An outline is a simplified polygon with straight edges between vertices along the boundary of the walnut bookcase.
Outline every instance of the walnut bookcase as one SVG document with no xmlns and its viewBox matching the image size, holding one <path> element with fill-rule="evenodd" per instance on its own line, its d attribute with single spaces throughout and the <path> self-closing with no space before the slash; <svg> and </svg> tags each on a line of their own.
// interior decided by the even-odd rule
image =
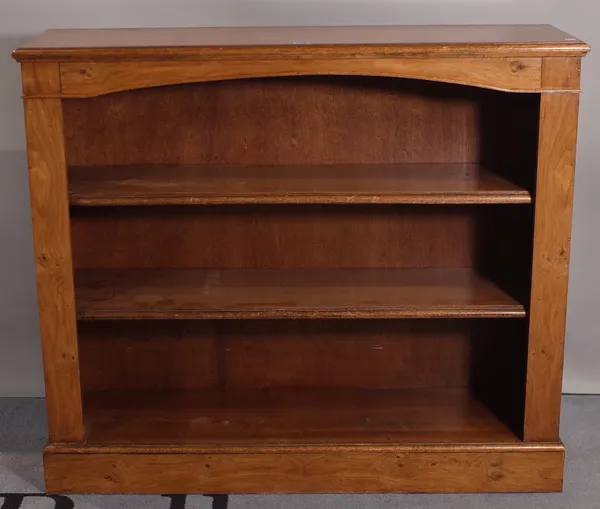
<svg viewBox="0 0 600 509">
<path fill-rule="evenodd" d="M 581 56 L 589 46 L 550 26 L 458 26 L 454 27 L 384 27 L 68 30 L 50 31 L 14 52 L 22 71 L 50 442 L 44 453 L 47 491 L 71 493 L 461 492 L 558 491 L 562 486 L 564 452 L 558 434 Z"/>
</svg>

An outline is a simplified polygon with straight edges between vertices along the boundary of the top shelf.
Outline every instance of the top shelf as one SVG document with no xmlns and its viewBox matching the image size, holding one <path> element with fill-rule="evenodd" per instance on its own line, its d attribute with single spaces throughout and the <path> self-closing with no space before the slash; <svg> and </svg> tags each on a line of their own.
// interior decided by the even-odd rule
<svg viewBox="0 0 600 509">
<path fill-rule="evenodd" d="M 79 166 L 69 168 L 70 204 L 78 206 L 187 205 L 228 204 L 425 204 L 531 204 L 531 197 L 528 191 L 477 164 L 361 164 L 357 165 L 270 166 Z"/>
</svg>

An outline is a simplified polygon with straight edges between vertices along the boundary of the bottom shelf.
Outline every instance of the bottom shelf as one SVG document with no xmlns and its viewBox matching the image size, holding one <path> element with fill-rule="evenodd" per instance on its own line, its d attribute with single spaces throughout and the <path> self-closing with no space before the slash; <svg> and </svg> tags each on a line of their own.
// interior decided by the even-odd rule
<svg viewBox="0 0 600 509">
<path fill-rule="evenodd" d="M 210 447 L 244 446 L 257 447 L 268 445 L 397 444 L 425 443 L 429 444 L 516 443 L 521 441 L 487 407 L 466 389 L 333 389 L 271 389 L 255 390 L 209 389 L 197 391 L 107 391 L 88 393 L 85 398 L 87 445 L 204 445 Z"/>
</svg>

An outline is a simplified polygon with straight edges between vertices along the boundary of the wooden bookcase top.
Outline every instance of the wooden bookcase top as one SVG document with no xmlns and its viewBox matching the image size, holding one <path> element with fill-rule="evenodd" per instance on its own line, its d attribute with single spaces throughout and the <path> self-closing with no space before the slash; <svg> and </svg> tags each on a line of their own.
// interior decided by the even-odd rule
<svg viewBox="0 0 600 509">
<path fill-rule="evenodd" d="M 54 60 L 109 59 L 139 60 L 170 58 L 219 58 L 244 54 L 255 56 L 284 53 L 290 55 L 334 55 L 340 58 L 354 56 L 449 55 L 463 56 L 486 54 L 500 55 L 581 56 L 589 51 L 589 45 L 550 25 L 471 25 L 431 26 L 347 26 L 325 27 L 265 27 L 175 28 L 97 29 L 67 29 L 49 30 L 16 50 L 14 56 L 18 61 L 45 59 Z"/>
</svg>

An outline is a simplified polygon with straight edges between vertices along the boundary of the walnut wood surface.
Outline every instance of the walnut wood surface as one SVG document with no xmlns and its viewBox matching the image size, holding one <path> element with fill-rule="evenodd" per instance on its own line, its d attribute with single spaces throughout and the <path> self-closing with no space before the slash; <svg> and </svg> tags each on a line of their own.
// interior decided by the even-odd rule
<svg viewBox="0 0 600 509">
<path fill-rule="evenodd" d="M 78 317 L 88 319 L 146 319 L 303 318 L 307 319 L 328 318 L 366 318 L 521 317 L 525 316 L 524 307 L 505 293 L 496 285 L 470 269 L 357 269 L 350 270 L 77 270 L 76 275 L 76 295 Z"/>
<path fill-rule="evenodd" d="M 255 452 L 260 448 L 266 454 L 277 454 L 294 452 L 314 454 L 340 452 L 359 452 L 359 450 L 370 453 L 469 453 L 496 452 L 500 453 L 515 452 L 525 453 L 530 452 L 564 452 L 564 447 L 562 443 L 505 442 L 483 444 L 446 444 L 442 443 L 428 444 L 417 443 L 413 444 L 315 444 L 311 446 L 289 444 L 277 445 L 263 445 L 258 447 L 250 445 L 138 445 L 105 445 L 73 444 L 48 444 L 44 451 L 49 454 L 119 454 L 123 453 L 160 455 L 178 453 L 187 454 L 222 453 L 226 452 L 233 454 Z"/>
<path fill-rule="evenodd" d="M 580 90 L 581 74 L 581 69 L 582 59 L 571 57 L 549 57 L 543 59 L 542 70 L 542 88 L 549 91 L 556 90 L 564 90 L 569 89 L 576 90 Z"/>
<path fill-rule="evenodd" d="M 451 55 L 462 56 L 478 54 L 493 55 L 582 55 L 589 51 L 589 45 L 549 25 L 520 25 L 440 26 L 423 26 L 290 27 L 186 28 L 50 30 L 15 51 L 14 56 L 17 60 L 42 59 L 77 60 L 81 61 L 119 59 L 125 60 L 190 59 L 224 58 L 241 55 L 258 59 L 273 55 L 288 56 L 312 55 L 317 56 L 335 56 L 339 58 L 355 58 L 359 56 L 428 55 Z"/>
<path fill-rule="evenodd" d="M 291 165 L 417 163 L 478 163 L 483 146 L 510 143 L 510 133 L 484 132 L 481 125 L 496 114 L 497 109 L 506 107 L 505 94 L 481 89 L 410 80 L 370 77 L 324 76 L 295 77 L 223 81 L 144 89 L 85 99 L 63 100 L 67 159 L 69 166 L 124 165 Z M 497 170 L 508 170 L 511 166 L 507 160 L 507 165 Z"/>
<path fill-rule="evenodd" d="M 526 405 L 524 435 L 527 441 L 549 441 L 558 440 L 559 428 L 568 285 L 576 144 L 578 119 L 579 96 L 570 94 L 547 94 L 542 97 L 540 128 L 540 145 L 536 199 L 530 324 Z"/>
<path fill-rule="evenodd" d="M 130 268 L 293 269 L 436 267 L 469 267 L 490 256 L 496 243 L 484 245 L 478 232 L 498 233 L 492 237 L 521 246 L 521 235 L 510 241 L 519 230 L 519 225 L 505 220 L 510 209 L 530 208 L 493 205 L 482 207 L 459 206 L 445 207 L 380 205 L 286 205 L 235 205 L 200 207 L 73 207 L 71 224 L 74 266 L 78 269 Z M 516 251 L 509 261 L 521 258 L 521 251 Z M 167 245 L 170 249 L 156 249 Z"/>
<path fill-rule="evenodd" d="M 256 390 L 213 389 L 189 391 L 112 391 L 85 394 L 85 414 L 88 445 L 155 444 L 233 445 L 328 444 L 350 444 L 518 442 L 518 438 L 485 407 L 464 389 L 376 390 L 344 388 L 333 389 L 319 388 L 308 389 L 283 388 Z"/>
<path fill-rule="evenodd" d="M 470 383 L 477 348 L 486 350 L 487 358 L 481 355 L 481 371 L 495 373 L 491 368 L 492 356 L 513 351 L 521 331 L 518 327 L 520 320 L 506 320 L 503 327 L 495 320 L 456 320 L 358 320 L 180 321 L 80 321 L 78 325 L 82 388 L 84 392 L 95 390 L 190 390 L 214 387 L 241 389 L 258 389 L 266 387 L 311 387 L 388 389 L 445 387 L 466 388 Z M 494 332 L 504 330 L 497 342 L 492 341 Z"/>
<path fill-rule="evenodd" d="M 86 206 L 133 205 L 175 205 L 271 203 L 315 203 L 346 204 L 350 203 L 427 204 L 531 203 L 529 192 L 476 164 L 367 165 L 262 166 L 150 166 L 70 167 L 69 172 L 70 204 Z"/>
<path fill-rule="evenodd" d="M 224 454 L 135 452 L 134 448 L 123 447 L 114 452 L 103 452 L 104 448 L 88 453 L 85 448 L 49 447 L 45 452 L 46 486 L 51 493 L 144 493 L 151 494 L 174 493 L 269 493 L 426 492 L 438 493 L 483 492 L 510 492 L 561 491 L 565 450 L 558 444 L 536 448 L 523 444 L 508 444 L 501 448 L 486 445 L 460 447 L 448 445 L 433 449 L 429 446 L 395 448 L 391 451 L 368 452 L 368 448 L 339 452 L 285 453 L 277 452 Z"/>
<path fill-rule="evenodd" d="M 345 75 L 408 78 L 474 86 L 496 90 L 522 92 L 541 90 L 542 58 L 462 58 L 460 67 L 456 65 L 456 58 L 434 58 L 378 59 L 351 58 L 341 59 L 281 59 L 212 61 L 199 64 L 195 62 L 81 62 L 61 64 L 61 97 L 91 97 L 120 91 L 176 84 L 237 79 L 303 75 Z"/>
<path fill-rule="evenodd" d="M 60 77 L 60 66 L 55 63 L 43 63 L 26 62 L 22 64 L 22 88 L 24 97 L 31 96 L 54 96 L 58 94 L 61 88 Z"/>
<path fill-rule="evenodd" d="M 27 144 L 36 268 L 39 313 L 45 376 L 46 398 L 50 443 L 80 441 L 84 433 L 82 415 L 74 299 L 66 168 L 63 133 L 63 123 L 61 101 L 57 99 L 30 99 L 24 104 L 27 133 Z M 23 70 L 23 84 L 25 89 L 53 92 L 58 85 L 58 64 L 31 64 Z"/>
<path fill-rule="evenodd" d="M 373 389 L 474 389 L 481 399 L 518 437 L 522 436 L 525 377 L 527 322 L 523 320 L 297 320 L 153 321 L 81 321 L 79 326 L 83 392 L 103 390 L 141 390 L 145 391 L 221 389 L 246 390 L 289 388 Z M 504 369 L 507 364 L 512 365 L 509 373 Z"/>
</svg>

